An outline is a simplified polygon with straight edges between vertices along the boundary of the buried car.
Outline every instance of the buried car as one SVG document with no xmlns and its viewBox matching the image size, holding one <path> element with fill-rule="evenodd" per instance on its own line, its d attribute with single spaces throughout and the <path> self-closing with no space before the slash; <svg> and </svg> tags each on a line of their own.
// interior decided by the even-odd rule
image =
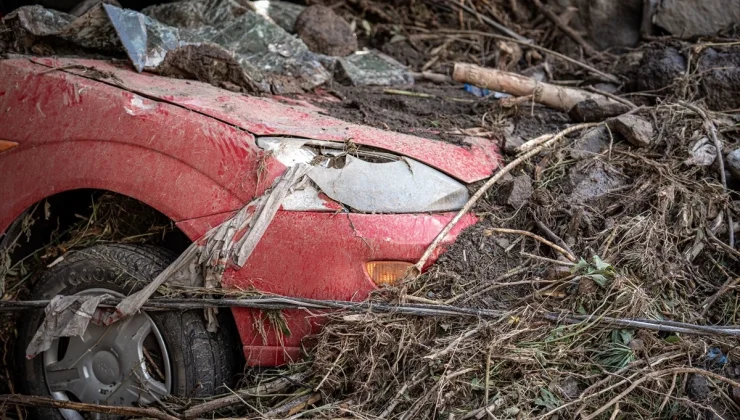
<svg viewBox="0 0 740 420">
<path fill-rule="evenodd" d="M 470 138 L 457 145 L 348 123 L 322 114 L 322 109 L 293 98 L 244 96 L 203 83 L 134 72 L 126 63 L 100 60 L 15 57 L 0 60 L 0 228 L 4 248 L 17 237 L 25 215 L 49 198 L 84 189 L 112 192 L 136 200 L 164 215 L 191 241 L 197 240 L 269 191 L 273 182 L 296 164 L 309 165 L 306 181 L 292 186 L 243 267 L 228 266 L 219 287 L 315 299 L 359 301 L 380 286 L 401 279 L 469 198 L 467 185 L 490 176 L 501 161 L 497 147 L 489 140 Z M 139 313 L 107 326 L 91 323 L 82 336 L 56 339 L 44 353 L 20 363 L 19 370 L 25 392 L 66 400 L 115 405 L 143 405 L 168 395 L 207 396 L 241 370 L 233 353 L 236 348 L 251 366 L 276 366 L 299 358 L 302 339 L 318 328 L 316 314 L 301 310 L 283 310 L 286 334 L 282 334 L 257 310 L 234 308 L 216 332 L 209 332 L 202 311 Z M 172 249 L 106 243 L 71 252 L 51 265 L 34 287 L 34 298 L 47 300 L 59 295 L 129 295 L 148 282 L 171 263 L 175 256 Z M 45 318 L 39 310 L 22 325 L 19 346 L 26 346 Z M 462 229 L 477 222 L 470 214 L 458 223 L 442 244 L 449 245 Z M 76 411 L 51 409 L 43 414 L 55 418 L 82 418 Z"/>
</svg>

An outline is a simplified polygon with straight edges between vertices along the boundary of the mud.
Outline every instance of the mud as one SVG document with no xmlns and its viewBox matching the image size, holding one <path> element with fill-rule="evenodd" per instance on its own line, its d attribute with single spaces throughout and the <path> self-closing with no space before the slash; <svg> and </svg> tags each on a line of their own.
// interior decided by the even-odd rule
<svg viewBox="0 0 740 420">
<path fill-rule="evenodd" d="M 223 49 L 210 44 L 201 44 L 199 45 L 188 45 L 169 52 L 158 68 L 159 74 L 169 77 L 189 79 L 194 79 L 233 91 L 250 93 L 254 94 L 259 92 L 257 85 L 248 77 L 235 59 Z"/>
<path fill-rule="evenodd" d="M 338 103 L 328 103 L 324 102 L 317 104 L 326 110 L 328 114 L 347 121 L 429 138 L 457 143 L 462 142 L 462 129 L 481 127 L 481 117 L 494 106 L 489 100 L 478 98 L 464 90 L 459 86 L 450 86 L 427 84 L 420 84 L 413 87 L 399 87 L 395 89 L 401 92 L 391 93 L 394 89 L 381 87 L 350 87 L 334 84 L 331 91 L 342 100 Z"/>
<path fill-rule="evenodd" d="M 701 75 L 700 90 L 710 108 L 716 110 L 734 110 L 740 108 L 740 47 L 736 46 L 720 50 L 712 48 L 706 49 L 699 60 L 698 69 Z"/>
</svg>

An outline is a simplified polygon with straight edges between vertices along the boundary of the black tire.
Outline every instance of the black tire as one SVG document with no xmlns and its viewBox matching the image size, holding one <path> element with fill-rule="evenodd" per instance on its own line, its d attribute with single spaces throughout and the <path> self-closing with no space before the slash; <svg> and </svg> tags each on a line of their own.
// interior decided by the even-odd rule
<svg viewBox="0 0 740 420">
<path fill-rule="evenodd" d="M 224 385 L 233 386 L 236 381 L 236 376 L 244 367 L 242 348 L 230 312 L 222 311 L 219 317 L 220 327 L 216 333 L 208 333 L 202 310 L 193 310 L 180 312 L 156 312 L 148 314 L 162 335 L 169 355 L 172 377 L 172 395 L 183 398 L 212 396 Z M 93 288 L 104 288 L 127 295 L 137 291 L 168 266 L 175 258 L 169 251 L 153 247 L 125 245 L 99 245 L 67 254 L 64 259 L 46 272 L 35 287 L 32 299 L 46 300 L 58 295 L 71 295 Z M 19 375 L 24 392 L 33 395 L 51 397 L 45 378 L 42 354 L 30 360 L 24 358 L 26 347 L 43 320 L 44 310 L 38 310 L 28 314 L 28 320 L 19 329 L 16 353 L 18 359 Z M 55 408 L 35 408 L 34 418 L 62 420 L 64 416 Z"/>
</svg>

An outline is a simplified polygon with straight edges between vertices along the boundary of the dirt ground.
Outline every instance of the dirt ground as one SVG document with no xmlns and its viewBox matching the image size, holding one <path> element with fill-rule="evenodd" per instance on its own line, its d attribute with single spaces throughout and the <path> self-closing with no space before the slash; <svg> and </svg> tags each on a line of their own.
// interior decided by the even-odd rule
<svg viewBox="0 0 740 420">
<path fill-rule="evenodd" d="M 527 1 L 476 0 L 478 13 L 465 12 L 444 2 L 404 0 L 357 0 L 343 2 L 311 1 L 330 6 L 355 27 L 360 46 L 379 49 L 415 71 L 450 76 L 454 62 L 468 62 L 536 77 L 554 84 L 604 91 L 630 104 L 632 114 L 652 128 L 648 146 L 638 147 L 606 117 L 595 127 L 578 131 L 520 164 L 484 195 L 472 210 L 482 221 L 462 234 L 455 244 L 423 276 L 378 292 L 373 301 L 446 305 L 502 311 L 501 318 L 418 317 L 394 314 L 334 314 L 323 332 L 309 340 L 316 345 L 305 363 L 277 373 L 308 372 L 309 378 L 278 395 L 264 396 L 213 414 L 258 418 L 262 409 L 320 395 L 291 415 L 307 417 L 480 419 L 485 418 L 671 418 L 740 419 L 740 355 L 737 336 L 674 331 L 664 323 L 657 329 L 603 322 L 603 318 L 690 323 L 716 327 L 738 325 L 740 254 L 732 241 L 740 215 L 739 179 L 728 154 L 740 147 L 740 50 L 735 33 L 681 39 L 662 32 L 645 37 L 634 47 L 614 48 L 587 58 L 584 48 Z M 480 136 L 501 146 L 507 164 L 517 158 L 516 148 L 525 141 L 578 124 L 567 112 L 526 101 L 516 104 L 467 92 L 460 83 L 419 80 L 413 86 L 355 87 L 334 83 L 321 88 L 340 101 L 315 101 L 329 114 L 346 120 L 462 145 L 466 136 Z M 488 35 L 495 33 L 481 16 L 489 16 L 544 48 L 561 53 L 582 64 Z M 12 392 L 12 370 L 6 360 L 0 368 L 0 393 Z M 265 378 L 261 372 L 248 372 L 242 382 L 246 388 Z M 609 83 L 583 64 L 614 76 L 620 83 Z M 6 349 L 13 337 L 13 326 L 1 333 Z M 717 156 L 725 162 L 727 187 L 722 182 Z M 723 146 L 718 155 L 711 132 Z"/>
</svg>

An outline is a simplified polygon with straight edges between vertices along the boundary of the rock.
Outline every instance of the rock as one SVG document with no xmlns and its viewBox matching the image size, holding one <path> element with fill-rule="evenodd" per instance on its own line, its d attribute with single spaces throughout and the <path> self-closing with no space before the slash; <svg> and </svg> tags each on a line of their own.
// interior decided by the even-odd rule
<svg viewBox="0 0 740 420">
<path fill-rule="evenodd" d="M 569 116 L 576 122 L 587 122 L 602 121 L 607 118 L 620 115 L 630 110 L 630 107 L 624 104 L 615 101 L 601 102 L 592 99 L 588 99 L 578 103 L 570 109 Z"/>
<path fill-rule="evenodd" d="M 735 149 L 727 155 L 725 161 L 727 168 L 731 174 L 736 180 L 740 180 L 740 149 Z"/>
<path fill-rule="evenodd" d="M 612 169 L 607 169 L 603 162 L 591 160 L 586 160 L 576 164 L 569 174 L 569 179 L 572 189 L 569 200 L 575 203 L 585 203 L 600 199 L 613 190 L 626 184 L 626 179 Z"/>
<path fill-rule="evenodd" d="M 653 138 L 654 132 L 652 124 L 648 121 L 636 115 L 624 115 L 608 120 L 607 123 L 610 129 L 623 135 L 628 142 L 637 147 L 649 147 Z"/>
<path fill-rule="evenodd" d="M 677 36 L 687 38 L 699 35 L 705 35 L 714 34 L 740 21 L 740 2 L 732 0 L 663 0 L 655 13 L 654 21 L 656 25 Z"/>
<path fill-rule="evenodd" d="M 504 151 L 510 154 L 515 154 L 520 146 L 524 144 L 525 140 L 520 136 L 508 133 L 505 133 L 504 136 L 505 142 L 503 147 Z"/>
<path fill-rule="evenodd" d="M 516 177 L 511 181 L 502 185 L 499 190 L 499 202 L 506 204 L 514 208 L 518 208 L 525 204 L 531 198 L 534 191 L 531 178 L 526 174 L 516 176 Z"/>
<path fill-rule="evenodd" d="M 710 389 L 708 381 L 703 375 L 692 374 L 689 377 L 687 384 L 687 392 L 690 398 L 695 401 L 706 401 L 708 398 L 710 393 Z"/>
<path fill-rule="evenodd" d="M 637 91 L 647 91 L 660 90 L 674 83 L 675 79 L 685 75 L 687 62 L 683 54 L 677 48 L 659 46 L 647 49 L 640 59 L 639 64 L 634 69 L 630 78 L 635 81 L 632 84 L 633 89 Z"/>
<path fill-rule="evenodd" d="M 312 51 L 326 55 L 343 57 L 353 53 L 357 50 L 358 46 L 357 40 L 353 31 L 349 24 L 329 7 L 313 5 L 306 8 L 297 18 L 294 27 L 294 31 Z"/>
<path fill-rule="evenodd" d="M 707 48 L 700 57 L 697 70 L 702 74 L 700 81 L 700 90 L 706 101 L 707 106 L 713 110 L 724 110 L 740 108 L 740 47 L 735 46 L 718 51 L 712 48 Z"/>
<path fill-rule="evenodd" d="M 597 48 L 604 49 L 612 47 L 627 47 L 636 45 L 640 38 L 640 30 L 642 23 L 643 0 L 624 0 L 620 1 L 606 0 L 576 0 L 572 2 L 579 10 L 581 19 L 591 41 Z"/>
<path fill-rule="evenodd" d="M 564 397 L 567 401 L 576 399 L 581 393 L 581 388 L 579 383 L 576 378 L 571 377 L 567 377 L 562 379 L 551 383 L 549 388 Z"/>
<path fill-rule="evenodd" d="M 594 128 L 586 132 L 578 139 L 574 143 L 570 152 L 571 157 L 575 159 L 586 159 L 600 153 L 608 147 L 610 142 L 609 133 L 605 126 L 602 125 Z"/>
</svg>

